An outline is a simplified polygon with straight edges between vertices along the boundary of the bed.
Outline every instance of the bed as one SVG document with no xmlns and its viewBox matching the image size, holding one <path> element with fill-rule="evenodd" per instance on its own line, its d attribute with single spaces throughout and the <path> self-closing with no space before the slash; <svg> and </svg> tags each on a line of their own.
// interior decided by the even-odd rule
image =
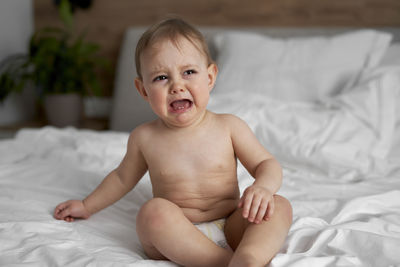
<svg viewBox="0 0 400 267">
<path fill-rule="evenodd" d="M 233 113 L 246 121 L 266 148 L 276 156 L 283 166 L 284 180 L 279 193 L 291 201 L 294 213 L 293 223 L 283 247 L 269 265 L 274 267 L 287 266 L 400 266 L 400 55 L 399 30 L 332 29 L 328 30 L 201 28 L 207 38 L 220 71 L 208 108 L 217 113 Z M 169 261 L 152 261 L 145 256 L 135 231 L 135 219 L 140 206 L 152 197 L 149 178 L 147 173 L 135 188 L 117 203 L 85 220 L 70 223 L 55 220 L 52 215 L 55 205 L 67 199 L 82 199 L 97 186 L 107 173 L 117 166 L 125 152 L 129 131 L 139 124 L 155 117 L 133 88 L 133 49 L 143 28 L 131 28 L 126 33 L 119 58 L 110 131 L 100 132 L 70 128 L 45 127 L 38 129 L 21 129 L 13 139 L 0 140 L 0 266 L 177 266 Z M 239 163 L 238 172 L 239 187 L 242 191 L 253 181 Z"/>
</svg>

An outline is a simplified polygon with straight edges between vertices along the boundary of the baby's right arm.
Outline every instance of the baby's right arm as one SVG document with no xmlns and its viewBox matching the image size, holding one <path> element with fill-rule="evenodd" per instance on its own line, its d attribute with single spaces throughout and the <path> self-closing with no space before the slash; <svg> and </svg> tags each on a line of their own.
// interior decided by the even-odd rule
<svg viewBox="0 0 400 267">
<path fill-rule="evenodd" d="M 62 203 L 57 206 L 54 212 L 54 218 L 67 221 L 72 221 L 76 218 L 87 219 L 93 214 L 103 209 L 117 201 L 121 198 L 133 188 L 147 171 L 147 165 L 141 152 L 137 144 L 137 132 L 135 129 L 129 137 L 126 154 L 118 167 L 108 174 L 99 186 L 88 196 L 83 201 L 77 200 L 70 200 Z"/>
</svg>

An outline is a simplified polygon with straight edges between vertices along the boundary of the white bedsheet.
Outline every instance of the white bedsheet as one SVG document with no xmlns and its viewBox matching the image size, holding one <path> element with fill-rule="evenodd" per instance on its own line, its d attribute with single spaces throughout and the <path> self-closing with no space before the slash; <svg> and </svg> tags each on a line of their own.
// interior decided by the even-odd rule
<svg viewBox="0 0 400 267">
<path fill-rule="evenodd" d="M 263 144 L 282 161 L 284 169 L 283 186 L 279 192 L 292 202 L 294 213 L 294 221 L 284 245 L 279 253 L 272 261 L 270 266 L 400 266 L 400 125 L 398 88 L 378 90 L 367 81 L 368 86 L 319 105 L 289 104 L 247 95 L 216 96 L 211 100 L 210 110 L 234 113 L 247 121 Z M 0 266 L 177 266 L 167 261 L 153 261 L 146 258 L 135 231 L 135 217 L 141 205 L 152 196 L 148 174 L 143 178 L 136 188 L 114 205 L 96 214 L 89 219 L 70 223 L 55 220 L 52 216 L 55 205 L 67 199 L 84 197 L 99 184 L 103 177 L 117 165 L 124 155 L 128 134 L 111 132 L 101 133 L 70 128 L 60 129 L 47 127 L 40 129 L 23 129 L 14 139 L 0 141 Z M 239 184 L 242 191 L 252 180 L 241 165 L 238 166 Z"/>
</svg>

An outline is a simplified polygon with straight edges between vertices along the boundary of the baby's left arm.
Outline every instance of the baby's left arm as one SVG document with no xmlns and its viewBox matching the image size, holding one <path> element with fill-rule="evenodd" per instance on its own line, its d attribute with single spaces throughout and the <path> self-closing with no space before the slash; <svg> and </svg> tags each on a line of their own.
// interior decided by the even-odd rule
<svg viewBox="0 0 400 267">
<path fill-rule="evenodd" d="M 280 165 L 276 159 L 265 149 L 245 122 L 235 116 L 231 116 L 229 120 L 231 132 L 231 137 L 234 149 L 236 155 L 243 165 L 255 179 L 254 183 L 245 190 L 239 202 L 239 208 L 243 208 L 243 217 L 257 224 L 263 220 L 267 220 L 272 216 L 274 209 L 274 199 L 273 195 L 279 190 L 282 180 L 282 170 Z"/>
</svg>

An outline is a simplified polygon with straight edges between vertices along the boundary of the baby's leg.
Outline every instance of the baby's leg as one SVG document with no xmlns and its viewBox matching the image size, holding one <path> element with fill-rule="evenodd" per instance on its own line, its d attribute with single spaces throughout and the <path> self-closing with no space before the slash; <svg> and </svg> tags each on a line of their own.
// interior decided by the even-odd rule
<svg viewBox="0 0 400 267">
<path fill-rule="evenodd" d="M 143 205 L 137 217 L 137 225 L 136 229 L 140 240 L 146 253 L 150 258 L 159 260 L 168 259 L 181 265 L 188 266 L 227 266 L 232 256 L 232 252 L 226 249 L 220 247 L 210 240 L 193 225 L 184 215 L 181 209 L 173 203 L 167 200 L 160 198 L 154 198 Z"/>
<path fill-rule="evenodd" d="M 242 209 L 236 210 L 227 220 L 225 227 L 225 233 L 228 243 L 235 251 L 229 266 L 265 266 L 275 255 L 283 245 L 292 221 L 292 211 L 290 203 L 284 198 L 280 196 L 274 196 L 275 200 L 275 207 L 273 216 L 268 221 L 264 221 L 259 224 L 252 224 L 242 217 Z"/>
</svg>

